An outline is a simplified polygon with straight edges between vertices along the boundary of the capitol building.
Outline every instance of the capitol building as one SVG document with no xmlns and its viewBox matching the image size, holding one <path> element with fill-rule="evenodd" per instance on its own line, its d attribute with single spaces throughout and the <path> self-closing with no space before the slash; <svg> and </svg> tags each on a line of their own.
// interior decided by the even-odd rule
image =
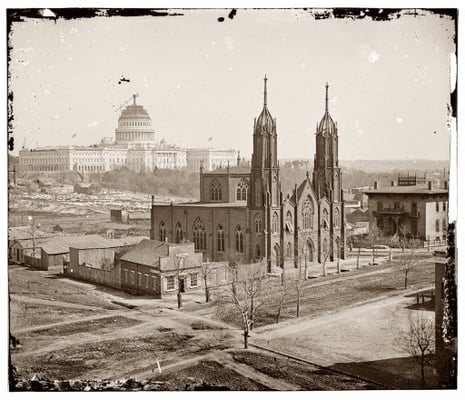
<svg viewBox="0 0 465 400">
<path fill-rule="evenodd" d="M 163 139 L 157 143 L 155 139 L 155 133 L 150 116 L 144 107 L 136 102 L 137 95 L 133 95 L 131 104 L 122 109 L 118 121 L 118 126 L 115 130 L 115 139 L 106 136 L 97 144 L 89 146 L 79 146 L 71 145 L 67 146 L 45 147 L 32 149 L 22 148 L 19 153 L 19 167 L 21 172 L 76 171 L 82 173 L 101 173 L 125 167 L 136 172 L 148 172 L 157 169 L 177 169 L 186 168 L 199 171 L 201 164 L 205 170 L 212 170 L 237 163 L 238 155 L 237 150 L 183 149 L 175 145 L 167 143 Z"/>
</svg>

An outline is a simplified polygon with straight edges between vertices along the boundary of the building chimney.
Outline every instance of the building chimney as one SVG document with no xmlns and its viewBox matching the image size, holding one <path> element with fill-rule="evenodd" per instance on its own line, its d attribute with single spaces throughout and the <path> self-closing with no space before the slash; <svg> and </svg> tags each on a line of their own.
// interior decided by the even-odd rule
<svg viewBox="0 0 465 400">
<path fill-rule="evenodd" d="M 392 180 L 391 183 L 391 187 L 394 187 L 395 185 L 395 181 Z"/>
<path fill-rule="evenodd" d="M 432 190 L 433 184 L 433 182 L 432 181 L 428 181 L 428 190 Z"/>
<path fill-rule="evenodd" d="M 378 181 L 374 181 L 374 185 L 373 185 L 375 190 L 379 189 L 378 188 Z"/>
<path fill-rule="evenodd" d="M 448 190 L 448 181 L 446 180 L 444 180 L 444 189 L 447 190 Z"/>
</svg>

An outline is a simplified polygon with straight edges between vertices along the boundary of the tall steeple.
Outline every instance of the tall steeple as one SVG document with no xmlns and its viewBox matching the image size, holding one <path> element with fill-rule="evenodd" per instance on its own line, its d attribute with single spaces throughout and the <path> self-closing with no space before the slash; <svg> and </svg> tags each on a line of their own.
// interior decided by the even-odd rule
<svg viewBox="0 0 465 400">
<path fill-rule="evenodd" d="M 329 112 L 329 96 L 328 92 L 329 86 L 327 82 L 325 85 L 325 111 L 321 121 L 317 124 L 316 137 L 316 153 L 314 159 L 313 184 L 315 189 L 320 197 L 325 196 L 329 197 L 333 195 L 336 201 L 340 196 L 339 192 L 341 188 L 340 175 L 338 164 L 338 137 L 337 126 L 333 120 Z"/>
<path fill-rule="evenodd" d="M 329 113 L 328 104 L 328 90 L 329 86 L 327 81 L 325 87 L 326 88 L 326 92 L 325 105 L 325 112 L 326 114 Z"/>
<path fill-rule="evenodd" d="M 276 182 L 278 172 L 273 175 L 272 172 L 279 170 L 277 159 L 277 143 L 276 120 L 272 116 L 268 108 L 268 92 L 267 83 L 268 79 L 266 75 L 264 76 L 263 99 L 263 107 L 261 112 L 254 122 L 253 145 L 252 166 L 253 184 L 257 187 L 256 182 L 260 182 L 258 185 L 260 189 L 251 190 L 250 200 L 254 205 L 263 204 L 263 196 L 268 189 L 272 192 L 276 185 L 271 188 L 272 184 L 271 175 L 276 176 Z M 277 202 L 278 193 L 271 193 L 271 200 Z"/>
<path fill-rule="evenodd" d="M 268 106 L 267 105 L 267 77 L 265 74 L 264 81 L 264 107 Z"/>
</svg>

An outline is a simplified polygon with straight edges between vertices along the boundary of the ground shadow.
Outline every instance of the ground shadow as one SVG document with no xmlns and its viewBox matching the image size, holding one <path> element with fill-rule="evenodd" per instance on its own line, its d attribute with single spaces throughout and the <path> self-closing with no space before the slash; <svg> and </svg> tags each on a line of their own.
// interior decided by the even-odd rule
<svg viewBox="0 0 465 400">
<path fill-rule="evenodd" d="M 331 366 L 331 367 L 337 370 L 359 376 L 362 378 L 384 385 L 389 389 L 422 389 L 421 385 L 420 364 L 416 362 L 413 357 L 400 357 L 364 362 L 337 363 Z M 428 355 L 425 370 L 425 389 L 437 389 L 437 376 L 434 367 L 434 355 Z"/>
</svg>

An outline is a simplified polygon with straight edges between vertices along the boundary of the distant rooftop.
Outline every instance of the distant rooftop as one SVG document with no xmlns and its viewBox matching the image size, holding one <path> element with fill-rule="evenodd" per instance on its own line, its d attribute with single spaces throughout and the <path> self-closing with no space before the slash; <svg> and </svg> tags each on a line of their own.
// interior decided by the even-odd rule
<svg viewBox="0 0 465 400">
<path fill-rule="evenodd" d="M 370 189 L 363 192 L 368 195 L 371 194 L 448 194 L 448 189 L 434 188 L 429 189 L 428 186 L 418 185 L 414 186 L 389 186 L 376 189 Z"/>
<path fill-rule="evenodd" d="M 196 207 L 215 208 L 228 207 L 241 208 L 245 208 L 247 205 L 247 201 L 237 201 L 235 202 L 231 202 L 211 203 L 203 202 L 181 203 L 175 203 L 174 202 L 173 207 Z"/>
</svg>

